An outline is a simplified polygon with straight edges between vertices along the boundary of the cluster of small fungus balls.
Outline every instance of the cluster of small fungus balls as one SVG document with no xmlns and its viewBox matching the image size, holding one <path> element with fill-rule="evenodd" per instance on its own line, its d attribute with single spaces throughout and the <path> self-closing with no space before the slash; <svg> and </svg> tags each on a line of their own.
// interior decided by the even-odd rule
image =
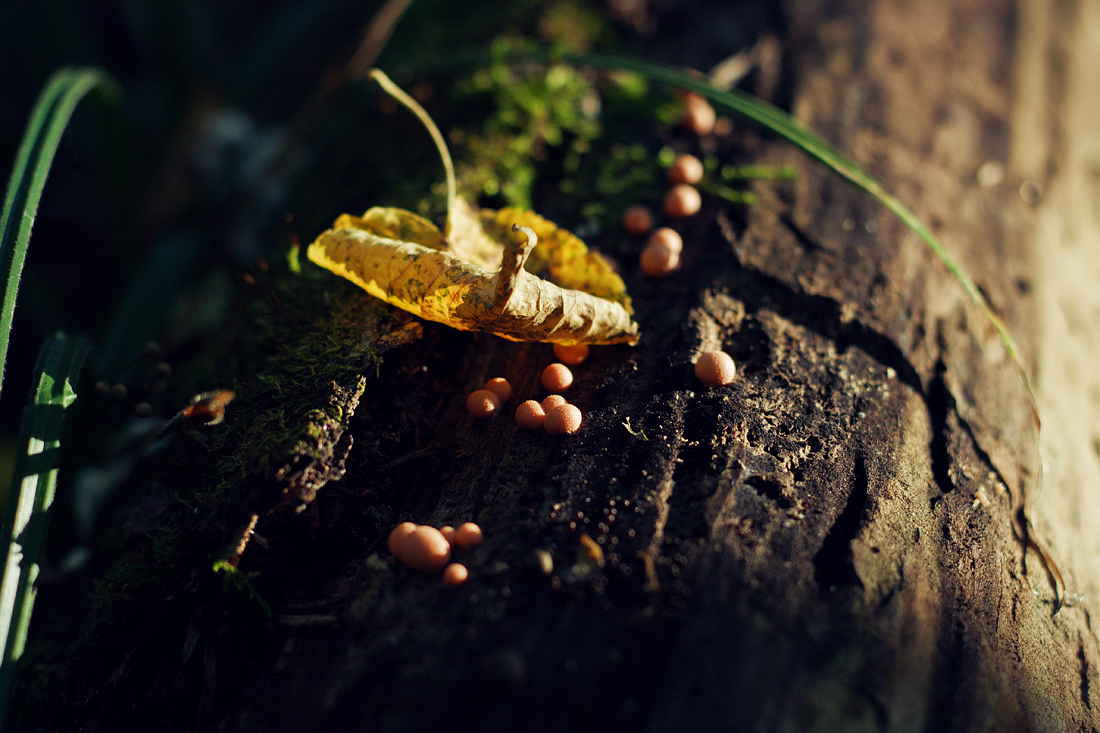
<svg viewBox="0 0 1100 733">
<path fill-rule="evenodd" d="M 540 401 L 532 399 L 524 401 L 514 410 L 517 426 L 527 429 L 543 429 L 554 436 L 579 432 L 583 418 L 581 411 L 560 394 L 573 384 L 573 374 L 569 367 L 583 363 L 588 358 L 588 347 L 582 344 L 574 345 L 554 344 L 554 353 L 560 363 L 549 364 L 542 372 L 541 382 L 550 395 Z M 653 230 L 655 220 L 651 210 L 638 204 L 626 210 L 622 218 L 623 227 L 632 236 L 650 235 L 640 258 L 641 269 L 650 277 L 661 278 L 678 268 L 683 242 L 681 235 L 669 226 Z M 693 215 L 701 209 L 701 195 L 695 187 L 704 177 L 704 165 L 695 155 L 681 153 L 665 171 L 671 186 L 663 200 L 663 212 L 672 219 L 682 219 Z M 512 395 L 512 387 L 505 378 L 497 377 L 487 381 L 483 388 L 469 393 L 466 404 L 468 412 L 475 418 L 487 418 L 499 412 Z M 732 358 L 720 350 L 702 353 L 695 364 L 695 375 L 707 386 L 715 387 L 730 384 L 737 373 Z M 717 117 L 713 108 L 701 95 L 690 93 L 684 95 L 683 126 L 695 135 L 707 135 L 714 129 Z"/>
<path fill-rule="evenodd" d="M 623 213 L 622 224 L 629 235 L 638 237 L 650 235 L 640 257 L 640 265 L 645 274 L 654 278 L 665 277 L 679 267 L 683 243 L 680 234 L 670 227 L 663 227 L 653 230 L 655 220 L 651 211 L 645 206 L 637 205 L 629 208 Z M 663 212 L 672 219 L 682 219 L 694 215 L 701 209 L 702 199 L 696 186 L 704 177 L 704 167 L 699 158 L 690 154 L 680 154 L 665 171 L 671 185 L 663 200 Z M 685 108 L 681 124 L 695 135 L 707 135 L 715 128 L 716 116 L 713 108 L 701 95 L 689 93 L 684 96 Z"/>
<path fill-rule="evenodd" d="M 541 383 L 551 394 L 542 400 L 528 400 L 520 404 L 515 411 L 515 420 L 520 427 L 528 429 L 543 429 L 551 435 L 573 434 L 579 431 L 582 423 L 582 414 L 576 406 L 569 403 L 560 393 L 565 391 L 572 385 L 574 378 L 569 366 L 577 366 L 588 358 L 588 347 L 582 344 L 574 345 L 554 344 L 554 354 L 560 361 L 549 365 L 541 373 Z M 467 398 L 466 406 L 469 413 L 476 418 L 488 417 L 500 411 L 503 404 L 512 397 L 511 383 L 501 377 L 489 379 L 482 389 L 473 391 Z"/>
<path fill-rule="evenodd" d="M 646 246 L 640 255 L 640 266 L 645 274 L 654 278 L 663 278 L 679 267 L 683 244 L 682 236 L 669 226 L 652 230 L 656 219 L 646 206 L 637 205 L 629 208 L 623 213 L 622 224 L 628 234 L 639 237 L 649 235 Z M 701 208 L 701 195 L 695 187 L 704 177 L 704 165 L 696 156 L 686 153 L 677 156 L 666 170 L 666 175 L 671 186 L 663 200 L 663 212 L 672 219 L 682 219 L 696 214 Z M 731 384 L 737 374 L 733 359 L 722 350 L 701 353 L 694 366 L 695 376 L 708 387 L 716 387 Z M 710 134 L 714 130 L 717 120 L 715 111 L 705 98 L 695 93 L 686 93 L 684 97 L 685 108 L 681 122 L 686 129 L 698 136 Z"/>
<path fill-rule="evenodd" d="M 388 541 L 389 551 L 409 568 L 424 572 L 443 572 L 443 582 L 450 588 L 465 583 L 469 574 L 465 565 L 450 562 L 453 547 L 468 551 L 482 543 L 483 535 L 477 524 L 467 522 L 456 529 L 449 526 L 438 528 L 403 521 L 391 531 Z M 588 358 L 588 346 L 554 344 L 553 351 L 559 362 L 548 365 L 541 374 L 541 384 L 551 394 L 540 401 L 532 399 L 523 402 L 514 410 L 517 426 L 527 429 L 542 429 L 553 435 L 575 434 L 582 425 L 582 412 L 559 393 L 569 389 L 575 379 L 569 367 L 580 365 Z M 664 277 L 677 268 L 684 243 L 679 233 L 667 226 L 653 230 L 654 216 L 645 206 L 633 206 L 624 213 L 622 221 L 625 231 L 634 236 L 650 235 L 640 259 L 641 268 L 650 277 Z M 672 219 L 682 219 L 693 215 L 701 209 L 701 196 L 695 186 L 703 179 L 704 167 L 698 157 L 682 153 L 667 169 L 668 180 L 672 184 L 663 201 L 664 213 Z M 513 390 L 507 379 L 496 376 L 468 395 L 465 407 L 474 418 L 486 418 L 500 412 L 504 403 L 511 399 Z M 730 385 L 737 374 L 733 359 L 723 351 L 708 351 L 700 354 L 694 366 L 695 376 L 708 387 Z M 702 96 L 688 93 L 685 98 L 684 126 L 695 135 L 707 135 L 714 129 L 716 119 L 714 110 Z"/>
<path fill-rule="evenodd" d="M 464 564 L 450 562 L 453 546 L 465 551 L 471 551 L 483 542 L 483 532 L 477 524 L 468 522 L 456 528 L 445 526 L 438 529 L 427 525 L 418 525 L 407 521 L 399 524 L 390 532 L 387 545 L 390 552 L 407 567 L 417 571 L 431 573 L 443 571 L 443 583 L 449 587 L 461 585 L 469 578 L 469 572 Z"/>
</svg>

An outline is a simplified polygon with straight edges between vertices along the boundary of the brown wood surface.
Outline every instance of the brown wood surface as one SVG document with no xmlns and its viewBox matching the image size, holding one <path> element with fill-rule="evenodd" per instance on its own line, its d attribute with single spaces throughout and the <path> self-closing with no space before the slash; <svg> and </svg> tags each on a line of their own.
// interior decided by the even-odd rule
<svg viewBox="0 0 1100 733">
<path fill-rule="evenodd" d="M 644 336 L 638 346 L 594 349 L 568 396 L 586 415 L 582 432 L 568 439 L 518 430 L 510 418 L 474 421 L 465 414 L 464 396 L 490 376 L 508 376 L 519 400 L 538 395 L 538 371 L 551 361 L 550 346 L 514 344 L 426 324 L 422 340 L 387 353 L 356 409 L 345 475 L 320 489 L 309 529 L 270 529 L 271 548 L 249 547 L 241 567 L 263 570 L 257 586 L 283 622 L 226 611 L 214 602 L 175 605 L 132 633 L 133 654 L 120 656 L 111 681 L 71 680 L 69 707 L 91 731 L 113 729 L 121 715 L 164 730 L 426 730 L 430 724 L 489 730 L 1096 731 L 1100 725 L 1100 652 L 1089 614 L 1100 594 L 1100 489 L 1096 454 L 1100 384 L 1095 365 L 1100 218 L 1097 68 L 1100 13 L 1088 0 L 791 1 L 784 4 L 780 93 L 798 118 L 848 153 L 931 224 L 1018 337 L 1044 413 L 1045 489 L 1038 495 L 1035 438 L 1024 388 L 994 333 L 944 268 L 894 216 L 787 147 L 740 126 L 725 144 L 761 162 L 797 162 L 801 172 L 793 184 L 755 184 L 762 202 L 742 212 L 710 202 L 685 228 L 684 269 L 660 284 L 626 270 Z M 383 545 L 387 529 L 403 519 L 439 525 L 478 521 L 488 540 L 466 557 L 472 580 L 457 590 L 394 565 Z M 1066 574 L 1072 603 L 1056 615 L 1045 569 L 1013 533 L 1013 512 L 1022 500 Z M 691 375 L 694 356 L 719 347 L 735 357 L 740 375 L 726 388 L 706 389 Z M 550 550 L 555 573 L 545 576 L 527 567 L 531 551 Z M 607 566 L 586 563 L 581 534 L 600 540 Z M 1027 179 L 1042 187 L 1041 201 L 1026 204 L 1018 191 Z M 978 180 L 988 162 L 1003 166 L 1003 181 Z"/>
</svg>

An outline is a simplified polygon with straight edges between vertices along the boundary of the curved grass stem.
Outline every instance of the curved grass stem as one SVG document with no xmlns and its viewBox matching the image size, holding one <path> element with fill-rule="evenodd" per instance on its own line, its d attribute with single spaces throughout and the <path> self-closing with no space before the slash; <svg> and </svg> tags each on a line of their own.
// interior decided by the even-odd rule
<svg viewBox="0 0 1100 733">
<path fill-rule="evenodd" d="M 60 140 L 77 105 L 88 92 L 98 88 L 112 95 L 116 93 L 117 85 L 104 71 L 92 68 L 79 69 L 63 68 L 52 76 L 36 102 L 14 163 L 0 220 L 0 285 L 3 289 L 0 298 L 0 380 L 1 384 L 18 288 L 34 221 L 44 186 Z"/>
<path fill-rule="evenodd" d="M 0 723 L 4 720 L 19 661 L 23 654 L 35 598 L 39 564 L 45 542 L 58 474 L 63 423 L 67 411 L 76 398 L 75 388 L 90 344 L 83 338 L 74 339 L 58 331 L 43 345 L 36 367 L 30 403 L 23 410 L 15 469 L 4 525 L 4 545 L 6 553 L 0 590 L 0 692 Z"/>
<path fill-rule="evenodd" d="M 392 81 L 385 73 L 378 69 L 372 69 L 367 76 L 375 81 L 389 94 L 409 110 L 414 113 L 428 131 L 436 145 L 445 169 L 447 188 L 447 204 L 448 218 L 453 210 L 453 206 L 457 193 L 455 172 L 452 159 L 443 136 L 425 109 L 414 99 Z"/>
</svg>

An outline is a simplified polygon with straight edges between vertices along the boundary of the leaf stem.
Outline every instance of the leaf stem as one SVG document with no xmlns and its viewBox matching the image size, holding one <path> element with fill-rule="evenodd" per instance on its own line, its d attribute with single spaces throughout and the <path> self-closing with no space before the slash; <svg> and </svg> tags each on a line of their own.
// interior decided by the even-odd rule
<svg viewBox="0 0 1100 733">
<path fill-rule="evenodd" d="M 453 162 L 442 134 L 430 116 L 418 102 L 400 88 L 380 69 L 375 68 L 370 71 L 368 76 L 379 84 L 390 95 L 413 113 L 421 122 L 427 130 L 435 143 L 445 168 L 447 187 L 447 203 L 448 219 L 450 218 L 457 192 L 456 180 Z"/>
</svg>

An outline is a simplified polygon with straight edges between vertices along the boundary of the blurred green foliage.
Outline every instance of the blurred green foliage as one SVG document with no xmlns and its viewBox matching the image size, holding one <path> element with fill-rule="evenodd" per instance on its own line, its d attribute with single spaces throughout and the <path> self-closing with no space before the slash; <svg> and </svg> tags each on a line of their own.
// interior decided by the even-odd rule
<svg viewBox="0 0 1100 733">
<path fill-rule="evenodd" d="M 500 196 L 507 205 L 530 209 L 538 162 L 546 159 L 549 148 L 561 146 L 569 137 L 574 139 L 574 150 L 599 136 L 600 99 L 592 80 L 576 68 L 558 64 L 548 68 L 510 64 L 498 60 L 456 84 L 456 101 L 486 99 L 493 111 L 473 134 L 459 130 L 452 131 L 451 140 L 458 145 L 457 155 L 460 161 L 457 172 L 463 195 L 470 199 Z M 501 38 L 493 46 L 494 55 L 503 56 L 521 45 L 508 38 Z"/>
</svg>

